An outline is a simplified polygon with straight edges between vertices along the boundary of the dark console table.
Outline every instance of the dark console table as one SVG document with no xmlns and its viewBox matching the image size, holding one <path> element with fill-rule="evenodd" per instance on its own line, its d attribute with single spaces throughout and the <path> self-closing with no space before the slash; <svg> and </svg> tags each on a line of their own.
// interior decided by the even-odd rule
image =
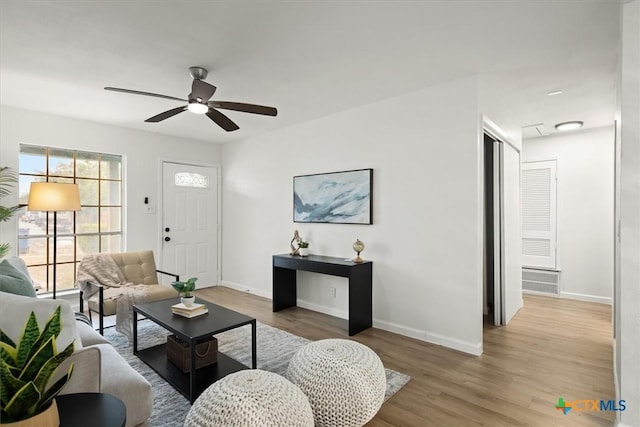
<svg viewBox="0 0 640 427">
<path fill-rule="evenodd" d="M 348 330 L 350 337 L 372 326 L 372 261 L 358 263 L 342 258 L 314 255 L 305 257 L 283 254 L 281 255 L 273 255 L 273 311 L 275 312 L 297 305 L 297 285 L 296 270 L 313 272 L 349 278 L 348 326 Z"/>
</svg>

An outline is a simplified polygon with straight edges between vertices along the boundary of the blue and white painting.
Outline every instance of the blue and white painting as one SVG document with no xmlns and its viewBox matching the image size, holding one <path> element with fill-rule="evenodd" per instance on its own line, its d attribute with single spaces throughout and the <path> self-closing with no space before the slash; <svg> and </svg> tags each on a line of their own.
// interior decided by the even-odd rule
<svg viewBox="0 0 640 427">
<path fill-rule="evenodd" d="M 294 176 L 294 222 L 344 223 L 353 224 L 371 224 L 371 207 L 372 169 L 363 169 L 351 171 L 299 176 Z"/>
</svg>

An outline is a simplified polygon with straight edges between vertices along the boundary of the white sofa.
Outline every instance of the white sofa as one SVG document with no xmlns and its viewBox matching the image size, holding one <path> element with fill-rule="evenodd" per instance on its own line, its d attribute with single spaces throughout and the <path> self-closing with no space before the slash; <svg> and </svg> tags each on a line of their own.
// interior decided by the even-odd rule
<svg viewBox="0 0 640 427">
<path fill-rule="evenodd" d="M 76 317 L 68 301 L 58 299 L 54 300 L 17 295 L 10 293 L 0 292 L 0 329 L 14 340 L 19 339 L 24 325 L 31 311 L 35 313 L 41 328 L 57 306 L 61 306 L 61 317 L 62 325 L 61 332 L 57 339 L 57 348 L 63 348 L 75 339 L 75 352 L 59 368 L 56 374 L 57 378 L 67 371 L 70 363 L 74 363 L 74 369 L 71 377 L 61 394 L 88 392 L 98 392 L 112 394 L 124 402 L 127 412 L 127 427 L 144 424 L 151 414 L 153 403 L 153 394 L 151 384 L 119 355 L 111 344 L 91 326 Z"/>
</svg>

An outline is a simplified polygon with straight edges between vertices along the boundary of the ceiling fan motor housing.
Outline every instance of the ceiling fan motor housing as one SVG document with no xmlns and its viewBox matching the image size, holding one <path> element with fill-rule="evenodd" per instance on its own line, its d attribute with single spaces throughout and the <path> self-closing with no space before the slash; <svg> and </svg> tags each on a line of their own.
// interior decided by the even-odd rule
<svg viewBox="0 0 640 427">
<path fill-rule="evenodd" d="M 205 68 L 194 66 L 189 68 L 190 74 L 194 79 L 203 80 L 207 78 L 208 72 Z"/>
</svg>

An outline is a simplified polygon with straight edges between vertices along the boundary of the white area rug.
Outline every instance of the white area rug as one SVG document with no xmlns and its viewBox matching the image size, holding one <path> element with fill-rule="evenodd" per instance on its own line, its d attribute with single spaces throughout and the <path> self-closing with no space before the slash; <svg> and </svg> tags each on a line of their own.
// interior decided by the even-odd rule
<svg viewBox="0 0 640 427">
<path fill-rule="evenodd" d="M 189 401 L 137 357 L 133 355 L 133 351 L 126 337 L 118 333 L 112 328 L 107 328 L 104 334 L 130 365 L 144 376 L 152 385 L 154 396 L 154 403 L 152 415 L 148 421 L 148 426 L 182 426 L 190 407 Z M 290 359 L 297 350 L 309 340 L 270 326 L 257 321 L 257 368 L 284 375 Z M 251 327 L 247 325 L 242 327 L 216 335 L 220 351 L 248 366 L 251 360 Z M 138 325 L 138 348 L 142 349 L 166 342 L 166 336 L 170 333 L 150 320 L 141 320 Z M 385 401 L 399 390 L 410 380 L 408 376 L 386 368 L 387 385 Z"/>
</svg>

